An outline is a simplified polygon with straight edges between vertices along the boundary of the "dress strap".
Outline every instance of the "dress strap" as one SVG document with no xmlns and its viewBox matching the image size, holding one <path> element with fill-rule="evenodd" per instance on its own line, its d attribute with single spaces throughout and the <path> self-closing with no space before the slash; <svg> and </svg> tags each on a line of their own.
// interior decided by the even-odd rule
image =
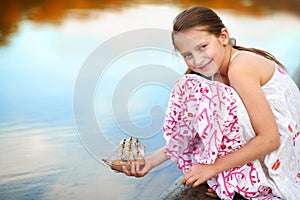
<svg viewBox="0 0 300 200">
<path fill-rule="evenodd" d="M 232 60 L 242 51 L 237 51 L 231 56 L 230 61 L 231 64 Z"/>
<path fill-rule="evenodd" d="M 229 63 L 229 65 L 232 61 L 241 51 L 236 51 L 231 57 Z M 215 73 L 213 76 L 212 74 L 211 80 L 214 81 L 215 77 Z"/>
</svg>

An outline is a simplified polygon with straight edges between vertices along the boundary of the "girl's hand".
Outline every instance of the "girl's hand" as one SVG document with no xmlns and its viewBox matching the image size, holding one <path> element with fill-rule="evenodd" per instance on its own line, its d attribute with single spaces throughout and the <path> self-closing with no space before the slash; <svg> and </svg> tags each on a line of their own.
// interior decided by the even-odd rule
<svg viewBox="0 0 300 200">
<path fill-rule="evenodd" d="M 144 166 L 140 166 L 140 163 L 138 161 L 134 162 L 131 163 L 131 167 L 130 171 L 127 167 L 123 166 L 123 169 L 122 167 L 124 174 L 126 174 L 128 176 L 133 176 L 139 178 L 144 176 L 152 169 L 152 165 L 151 165 L 149 160 L 146 159 L 145 161 L 145 165 Z"/>
<path fill-rule="evenodd" d="M 164 147 L 163 147 L 157 151 L 153 154 L 145 158 L 145 165 L 141 166 L 139 162 L 132 162 L 131 164 L 131 168 L 130 170 L 123 166 L 122 171 L 128 176 L 142 177 L 144 176 L 153 168 L 168 160 L 170 158 L 167 158 L 164 152 Z"/>
<path fill-rule="evenodd" d="M 191 183 L 193 188 L 198 186 L 216 175 L 218 173 L 214 164 L 199 164 L 192 166 L 187 172 L 185 176 L 182 181 L 182 184 L 189 186 Z"/>
</svg>

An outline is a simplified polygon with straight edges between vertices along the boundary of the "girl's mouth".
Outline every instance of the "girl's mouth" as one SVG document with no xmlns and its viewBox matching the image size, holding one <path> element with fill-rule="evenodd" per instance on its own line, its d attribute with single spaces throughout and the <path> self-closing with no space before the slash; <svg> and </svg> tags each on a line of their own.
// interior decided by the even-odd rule
<svg viewBox="0 0 300 200">
<path fill-rule="evenodd" d="M 199 67 L 194 67 L 200 70 L 202 70 L 206 68 L 212 61 L 212 59 L 208 59 L 210 60 L 208 62 L 204 64 Z"/>
</svg>

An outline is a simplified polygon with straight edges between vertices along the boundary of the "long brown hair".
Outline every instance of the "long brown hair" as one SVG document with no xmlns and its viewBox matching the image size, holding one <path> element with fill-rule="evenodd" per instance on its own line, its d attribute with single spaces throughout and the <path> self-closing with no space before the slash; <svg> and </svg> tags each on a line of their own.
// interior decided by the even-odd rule
<svg viewBox="0 0 300 200">
<path fill-rule="evenodd" d="M 174 37 L 178 32 L 182 31 L 198 26 L 204 27 L 206 31 L 216 36 L 217 37 L 219 37 L 223 28 L 226 28 L 219 16 L 212 10 L 208 8 L 199 6 L 196 6 L 185 10 L 176 16 L 173 23 L 172 39 L 174 47 L 176 48 L 174 42 Z M 254 48 L 248 48 L 240 46 L 236 46 L 235 41 L 236 40 L 232 38 L 230 42 L 234 49 L 252 52 L 260 55 L 268 59 L 273 61 L 277 64 L 283 68 L 284 68 L 283 64 L 278 61 L 273 55 L 266 51 Z M 188 69 L 186 73 L 194 73 L 193 71 L 189 70 Z"/>
</svg>

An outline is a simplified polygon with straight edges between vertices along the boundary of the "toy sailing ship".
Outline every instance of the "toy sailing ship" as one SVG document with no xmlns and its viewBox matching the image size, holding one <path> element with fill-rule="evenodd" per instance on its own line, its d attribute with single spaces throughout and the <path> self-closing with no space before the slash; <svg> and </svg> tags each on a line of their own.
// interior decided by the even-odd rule
<svg viewBox="0 0 300 200">
<path fill-rule="evenodd" d="M 130 171 L 132 162 L 139 162 L 139 165 L 141 169 L 145 164 L 145 159 L 144 161 L 145 155 L 145 146 L 141 146 L 137 137 L 135 141 L 133 144 L 133 140 L 131 136 L 129 139 L 124 139 L 120 144 L 120 146 L 115 153 L 110 156 L 106 159 L 102 159 L 102 161 L 113 169 L 122 172 L 123 170 L 123 166 L 125 166 L 126 167 L 128 171 Z"/>
</svg>

